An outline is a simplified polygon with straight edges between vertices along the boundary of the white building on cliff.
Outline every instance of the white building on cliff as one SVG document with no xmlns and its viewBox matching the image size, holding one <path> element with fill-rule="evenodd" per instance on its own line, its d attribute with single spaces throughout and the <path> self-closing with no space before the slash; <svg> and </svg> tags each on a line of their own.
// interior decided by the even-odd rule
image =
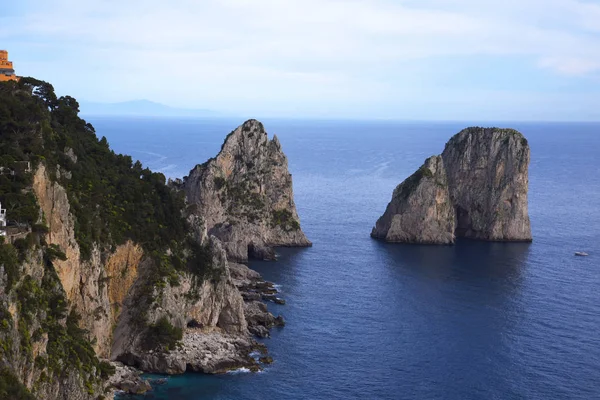
<svg viewBox="0 0 600 400">
<path fill-rule="evenodd" d="M 6 209 L 3 209 L 0 202 L 0 236 L 6 236 Z"/>
</svg>

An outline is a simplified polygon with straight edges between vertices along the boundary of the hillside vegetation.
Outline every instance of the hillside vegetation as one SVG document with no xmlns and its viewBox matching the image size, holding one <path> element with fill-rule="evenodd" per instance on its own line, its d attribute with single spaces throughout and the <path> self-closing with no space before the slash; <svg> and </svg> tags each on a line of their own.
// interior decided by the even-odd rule
<svg viewBox="0 0 600 400">
<path fill-rule="evenodd" d="M 31 399 L 30 390 L 23 386 L 24 376 L 33 377 L 33 394 L 40 393 L 45 385 L 58 385 L 74 374 L 83 378 L 85 391 L 91 396 L 102 398 L 97 389 L 112 371 L 111 366 L 97 359 L 89 333 L 79 327 L 79 315 L 69 305 L 53 264 L 58 259 L 65 260 L 65 252 L 57 246 L 46 243 L 48 227 L 32 189 L 33 175 L 42 163 L 51 180 L 65 187 L 75 224 L 75 237 L 80 249 L 81 261 L 89 260 L 94 249 L 107 254 L 129 240 L 140 245 L 148 257 L 152 258 L 145 294 L 139 301 L 150 306 L 155 289 L 164 286 L 165 281 L 176 286 L 180 271 L 187 271 L 203 278 L 209 269 L 210 255 L 207 248 L 189 238 L 190 228 L 185 216 L 185 202 L 182 194 L 168 188 L 163 174 L 153 172 L 129 156 L 118 154 L 111 150 L 105 137 L 98 138 L 92 125 L 79 117 L 79 104 L 70 96 L 57 97 L 51 84 L 31 78 L 24 78 L 17 82 L 0 82 L 0 201 L 7 210 L 7 219 L 12 227 L 31 233 L 11 243 L 0 237 L 0 398 Z M 160 341 L 161 337 L 155 325 L 148 326 L 148 340 Z M 42 356 L 33 356 L 39 346 L 46 346 Z M 140 313 L 138 322 L 147 324 L 144 313 Z M 12 306 L 17 312 L 13 314 L 7 310 Z M 25 271 L 41 271 L 30 275 Z"/>
</svg>

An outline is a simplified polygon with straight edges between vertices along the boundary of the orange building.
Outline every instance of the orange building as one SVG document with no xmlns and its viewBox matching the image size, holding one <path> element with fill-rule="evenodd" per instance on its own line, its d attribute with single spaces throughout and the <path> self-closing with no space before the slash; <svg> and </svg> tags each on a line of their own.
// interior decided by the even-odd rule
<svg viewBox="0 0 600 400">
<path fill-rule="evenodd" d="M 0 50 L 0 82 L 5 81 L 14 80 L 18 81 L 19 78 L 15 75 L 15 72 L 13 68 L 13 63 L 10 61 L 8 61 L 8 52 L 5 50 Z"/>
</svg>

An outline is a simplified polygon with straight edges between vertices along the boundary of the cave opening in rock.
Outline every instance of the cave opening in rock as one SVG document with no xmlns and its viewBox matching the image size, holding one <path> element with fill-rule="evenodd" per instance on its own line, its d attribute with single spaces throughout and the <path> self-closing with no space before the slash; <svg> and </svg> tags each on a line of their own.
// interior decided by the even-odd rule
<svg viewBox="0 0 600 400">
<path fill-rule="evenodd" d="M 456 220 L 455 237 L 464 237 L 469 230 L 470 230 L 471 220 L 470 216 L 468 211 L 458 205 L 457 207 L 455 207 L 456 216 Z"/>
<path fill-rule="evenodd" d="M 187 324 L 187 327 L 190 328 L 199 329 L 203 327 L 204 326 L 195 319 L 191 319 Z"/>
</svg>

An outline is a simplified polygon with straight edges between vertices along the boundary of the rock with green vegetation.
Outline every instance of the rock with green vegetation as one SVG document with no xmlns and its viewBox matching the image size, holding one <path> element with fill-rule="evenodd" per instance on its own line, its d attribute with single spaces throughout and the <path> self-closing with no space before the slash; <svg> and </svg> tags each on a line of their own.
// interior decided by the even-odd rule
<svg viewBox="0 0 600 400">
<path fill-rule="evenodd" d="M 276 136 L 270 141 L 262 124 L 255 120 L 249 120 L 228 135 L 218 155 L 201 165 L 197 165 L 184 180 L 183 186 L 189 203 L 197 206 L 197 213 L 205 219 L 209 235 L 214 235 L 222 241 L 226 249 L 229 261 L 246 262 L 249 256 L 261 259 L 274 259 L 273 246 L 311 246 L 310 242 L 302 232 L 293 197 L 292 178 L 288 170 L 287 159 Z"/>
<path fill-rule="evenodd" d="M 431 157 L 418 171 L 397 187 L 384 215 L 378 220 L 371 234 L 375 238 L 393 242 L 444 244 L 453 243 L 456 237 L 493 241 L 532 241 L 528 205 L 528 169 L 530 158 L 528 142 L 522 134 L 513 129 L 483 128 L 474 127 L 463 130 L 448 141 L 441 156 Z"/>
<path fill-rule="evenodd" d="M 454 211 L 450 198 L 445 170 L 441 156 L 429 157 L 418 170 L 395 189 L 392 198 L 384 214 L 380 217 L 371 233 L 372 237 L 392 242 L 442 244 L 450 244 L 454 242 L 454 230 L 455 226 Z"/>
<path fill-rule="evenodd" d="M 69 311 L 69 305 L 59 279 L 53 267 L 52 262 L 60 251 L 54 247 L 33 244 L 31 248 L 21 254 L 17 268 L 18 276 L 12 282 L 11 288 L 7 290 L 6 276 L 0 276 L 0 283 L 4 286 L 0 292 L 0 398 L 15 399 L 54 399 L 58 398 L 88 400 L 97 399 L 104 391 L 104 383 L 110 373 L 107 363 L 98 359 L 86 331 L 80 327 L 80 315 L 73 309 Z"/>
<path fill-rule="evenodd" d="M 57 97 L 49 83 L 23 77 L 19 82 L 0 82 L 0 166 L 3 171 L 19 170 L 14 175 L 0 174 L 0 201 L 8 210 L 8 221 L 19 235 L 0 239 L 0 398 L 17 398 L 90 400 L 103 398 L 110 386 L 133 392 L 147 390 L 147 385 L 128 376 L 123 382 L 108 380 L 115 367 L 97 357 L 112 359 L 128 354 L 161 354 L 170 357 L 189 341 L 188 335 L 212 335 L 202 353 L 210 362 L 198 370 L 218 372 L 238 366 L 249 366 L 248 352 L 258 345 L 250 335 L 242 296 L 231 277 L 226 253 L 218 238 L 207 234 L 207 220 L 213 220 L 211 214 L 193 213 L 194 207 L 186 207 L 184 192 L 170 189 L 161 173 L 154 173 L 129 157 L 112 152 L 105 138 L 98 139 L 92 126 L 79 117 L 77 101 L 69 96 Z M 301 236 L 291 194 L 279 194 L 273 183 L 265 184 L 268 199 L 254 192 L 252 179 L 219 179 L 217 175 L 211 183 L 232 197 L 226 207 L 232 215 L 244 214 L 237 221 L 263 218 L 271 232 L 282 231 L 286 236 L 282 241 Z M 272 163 L 270 172 L 254 170 L 248 157 L 243 163 L 254 172 L 276 177 L 267 179 L 291 184 L 286 161 L 274 139 L 267 146 L 267 157 Z M 266 243 L 279 244 L 276 234 L 255 239 L 256 251 L 262 251 Z M 168 365 L 150 363 L 154 372 L 170 372 Z M 223 356 L 211 357 L 210 351 Z M 31 169 L 19 168 L 26 163 Z"/>
<path fill-rule="evenodd" d="M 111 357 L 126 362 L 133 356 L 142 359 L 144 354 L 167 353 L 177 347 L 176 333 L 185 331 L 188 326 L 201 327 L 207 330 L 214 330 L 233 335 L 247 335 L 248 331 L 244 313 L 243 298 L 231 279 L 225 252 L 217 238 L 211 237 L 207 241 L 203 256 L 208 259 L 207 263 L 211 265 L 209 274 L 204 277 L 199 277 L 190 273 L 178 274 L 176 283 L 168 284 L 169 278 L 162 278 L 162 284 L 148 286 L 149 279 L 143 275 L 132 288 L 132 295 L 127 298 L 123 305 L 123 310 L 115 331 Z"/>
</svg>

